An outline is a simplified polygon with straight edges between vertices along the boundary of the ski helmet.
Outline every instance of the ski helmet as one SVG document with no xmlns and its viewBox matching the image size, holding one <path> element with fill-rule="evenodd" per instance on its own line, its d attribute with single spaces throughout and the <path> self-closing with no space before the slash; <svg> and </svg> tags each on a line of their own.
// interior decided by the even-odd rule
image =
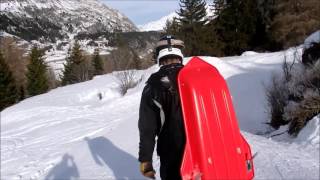
<svg viewBox="0 0 320 180">
<path fill-rule="evenodd" d="M 184 47 L 184 42 L 175 38 L 175 37 L 170 35 L 166 35 L 159 40 L 156 46 L 155 53 L 155 59 L 158 64 L 160 64 L 161 60 L 162 60 L 166 57 L 171 56 L 178 57 L 181 61 L 182 62 L 184 56 L 183 55 L 182 50 Z"/>
</svg>

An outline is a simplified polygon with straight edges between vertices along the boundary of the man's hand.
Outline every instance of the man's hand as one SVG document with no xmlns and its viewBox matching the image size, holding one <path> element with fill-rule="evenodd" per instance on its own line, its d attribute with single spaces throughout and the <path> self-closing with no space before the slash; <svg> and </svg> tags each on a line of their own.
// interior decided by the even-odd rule
<svg viewBox="0 0 320 180">
<path fill-rule="evenodd" d="M 154 170 L 151 162 L 142 162 L 140 165 L 140 170 L 143 176 L 147 177 L 148 178 L 155 179 L 155 172 L 156 174 L 155 170 Z"/>
</svg>

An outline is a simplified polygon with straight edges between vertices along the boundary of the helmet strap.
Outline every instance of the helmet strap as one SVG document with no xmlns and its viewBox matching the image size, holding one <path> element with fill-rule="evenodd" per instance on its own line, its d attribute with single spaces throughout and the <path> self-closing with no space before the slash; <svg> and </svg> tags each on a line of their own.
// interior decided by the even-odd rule
<svg viewBox="0 0 320 180">
<path fill-rule="evenodd" d="M 171 40 L 171 36 L 168 36 L 167 38 L 168 50 L 171 51 L 172 51 L 172 45 Z"/>
</svg>

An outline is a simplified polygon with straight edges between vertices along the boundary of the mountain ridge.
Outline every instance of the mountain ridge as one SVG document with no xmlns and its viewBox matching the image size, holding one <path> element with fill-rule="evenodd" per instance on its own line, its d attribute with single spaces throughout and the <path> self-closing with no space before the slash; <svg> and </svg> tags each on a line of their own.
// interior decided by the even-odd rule
<svg viewBox="0 0 320 180">
<path fill-rule="evenodd" d="M 116 10 L 109 7 L 103 3 L 97 0 L 46 0 L 48 1 L 40 0 L 5 0 L 0 2 L 0 30 L 19 37 L 26 40 L 42 40 L 46 41 L 49 40 L 54 42 L 58 39 L 69 39 L 82 32 L 90 33 L 105 32 L 112 32 L 116 31 L 129 32 L 138 30 L 134 23 L 127 17 Z"/>
</svg>

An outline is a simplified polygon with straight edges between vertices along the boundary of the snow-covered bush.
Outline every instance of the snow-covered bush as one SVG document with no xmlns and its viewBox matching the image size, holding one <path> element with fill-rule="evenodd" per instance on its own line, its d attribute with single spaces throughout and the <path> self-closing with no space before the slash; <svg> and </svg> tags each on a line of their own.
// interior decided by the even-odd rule
<svg viewBox="0 0 320 180">
<path fill-rule="evenodd" d="M 142 78 L 141 77 L 139 78 L 138 79 L 137 74 L 135 70 L 127 70 L 125 71 L 115 72 L 114 75 L 116 77 L 118 85 L 119 85 L 119 93 L 120 91 L 121 95 L 125 95 L 127 93 L 128 89 L 133 88 L 140 82 L 141 82 Z"/>
<path fill-rule="evenodd" d="M 316 55 L 320 50 L 320 46 L 315 42 L 314 45 L 305 50 L 302 56 L 304 58 L 308 57 L 308 61 L 301 61 L 298 63 L 289 64 L 285 62 L 283 66 L 283 78 L 273 77 L 271 86 L 266 89 L 266 93 L 271 115 L 270 125 L 275 128 L 278 128 L 282 125 L 290 123 L 288 132 L 292 135 L 297 135 L 301 129 L 305 126 L 307 122 L 315 116 L 320 113 L 320 57 Z"/>
<path fill-rule="evenodd" d="M 285 109 L 284 118 L 288 121 L 290 122 L 289 130 L 289 134 L 297 135 L 304 126 L 305 126 L 307 122 L 320 113 L 320 97 L 319 92 L 316 92 L 311 90 L 308 94 L 307 92 L 302 102 L 296 103 L 292 106 L 287 106 Z"/>
<path fill-rule="evenodd" d="M 284 112 L 284 109 L 288 101 L 288 90 L 287 85 L 284 80 L 285 79 L 278 78 L 275 74 L 272 78 L 272 82 L 270 86 L 266 88 L 266 94 L 268 103 L 269 111 L 270 109 L 271 118 L 270 125 L 275 128 L 277 128 L 288 123 L 284 120 L 283 120 L 282 116 Z"/>
</svg>

